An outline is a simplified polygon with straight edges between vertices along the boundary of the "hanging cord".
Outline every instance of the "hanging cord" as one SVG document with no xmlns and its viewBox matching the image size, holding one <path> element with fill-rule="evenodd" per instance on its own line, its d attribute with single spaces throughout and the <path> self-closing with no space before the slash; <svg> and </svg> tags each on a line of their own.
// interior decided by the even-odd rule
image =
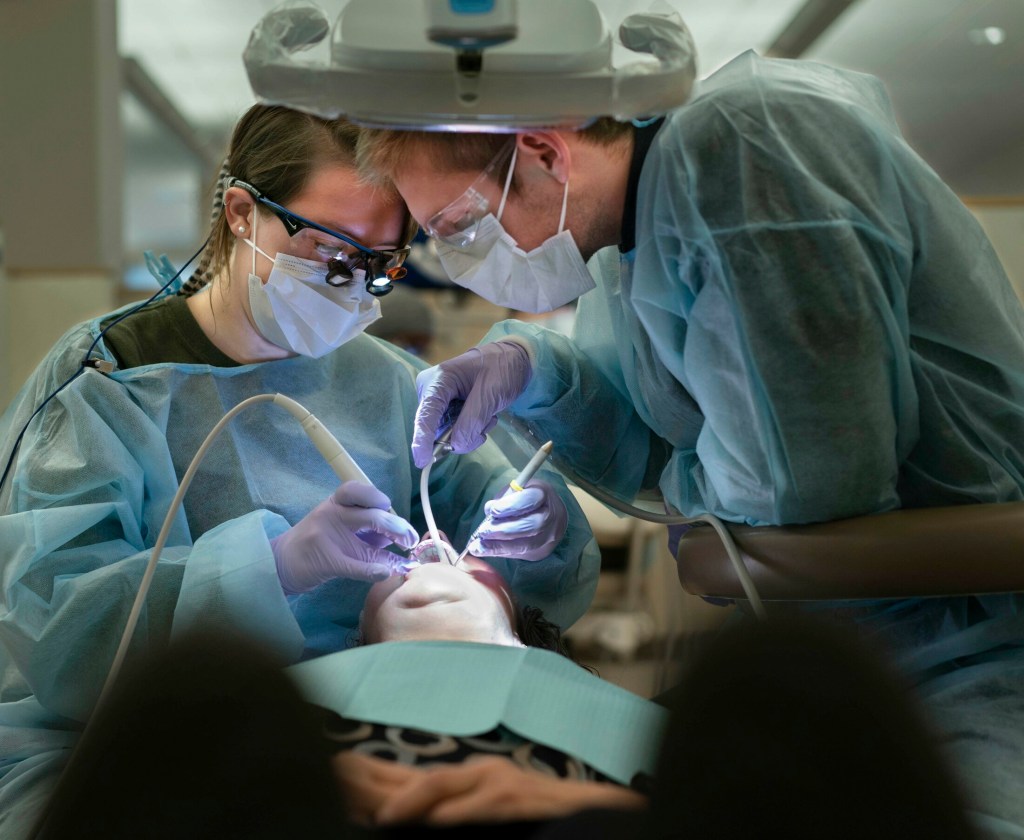
<svg viewBox="0 0 1024 840">
<path fill-rule="evenodd" d="M 49 402 L 88 369 L 98 370 L 102 373 L 111 373 L 115 368 L 113 363 L 104 359 L 95 359 L 91 357 L 97 345 L 110 329 L 124 320 L 152 303 L 176 282 L 181 273 L 201 254 L 211 240 L 212 232 L 203 244 L 173 276 L 149 298 L 121 315 L 100 331 L 86 352 L 81 362 L 81 366 L 66 380 L 45 398 L 30 416 L 21 429 L 14 443 L 0 480 L 0 490 L 1 492 L 14 464 L 15 457 L 26 432 L 33 419 L 44 409 Z"/>
<path fill-rule="evenodd" d="M 358 481 L 372 485 L 369 479 L 337 439 L 326 428 L 319 419 L 296 401 L 279 393 L 273 394 L 267 393 L 249 397 L 230 409 L 210 431 L 197 451 L 181 480 L 177 491 L 170 505 L 148 561 L 116 653 L 96 707 L 102 703 L 116 680 L 126 654 L 176 513 L 200 463 L 219 434 L 236 415 L 256 403 L 271 402 L 284 408 L 299 422 L 303 430 L 341 482 Z"/>
<path fill-rule="evenodd" d="M 455 422 L 465 402 L 457 399 L 452 401 L 448 408 L 442 417 L 440 425 L 444 430 L 435 443 L 430 460 L 422 470 L 420 478 L 420 499 L 425 521 L 439 559 L 446 559 L 450 564 L 455 565 L 455 558 L 446 551 L 434 518 L 429 495 L 429 479 L 433 464 L 452 453 L 450 440 Z"/>
<path fill-rule="evenodd" d="M 219 434 L 235 416 L 255 403 L 272 402 L 284 408 L 301 424 L 304 431 L 341 481 L 354 480 L 369 482 L 369 480 L 341 444 L 316 417 L 296 401 L 279 393 L 274 394 L 266 393 L 247 398 L 228 411 L 209 433 L 197 451 L 184 475 L 172 500 L 146 566 L 115 656 L 96 705 L 76 746 L 73 750 L 63 773 L 67 774 L 76 761 L 100 707 L 104 703 L 117 679 L 151 585 L 160 556 L 168 538 L 172 523 L 200 463 Z M 34 840 L 46 836 L 46 812 L 33 835 Z"/>
<path fill-rule="evenodd" d="M 577 485 L 596 499 L 616 510 L 639 519 L 665 525 L 704 523 L 712 526 L 720 539 L 755 615 L 763 621 L 767 615 L 761 599 L 732 536 L 724 522 L 711 514 L 704 514 L 694 517 L 688 517 L 678 514 L 659 514 L 624 502 L 603 489 L 578 475 L 574 469 L 556 454 L 550 461 L 567 480 Z M 506 422 L 520 439 L 517 443 L 529 450 L 537 437 L 529 424 L 519 418 L 506 416 Z"/>
<path fill-rule="evenodd" d="M 659 514 L 623 502 L 601 488 L 583 479 L 571 470 L 568 478 L 601 502 L 621 512 L 643 520 L 666 525 L 705 523 L 713 527 L 720 539 L 755 614 L 760 619 L 766 619 L 767 615 L 761 599 L 732 536 L 724 522 L 711 514 L 703 514 L 693 517 L 669 514 Z M 554 464 L 562 471 L 564 467 L 559 463 Z"/>
<path fill-rule="evenodd" d="M 429 496 L 429 478 L 434 459 L 433 457 L 422 470 L 420 478 L 420 491 L 421 505 L 428 530 L 440 558 L 442 555 L 442 541 L 433 514 Z"/>
<path fill-rule="evenodd" d="M 226 425 L 239 413 L 254 403 L 274 401 L 275 394 L 261 394 L 246 399 L 229 410 L 213 428 L 197 451 L 179 484 L 177 491 L 171 502 L 143 575 L 115 656 L 99 698 L 97 708 L 104 702 L 119 674 L 155 573 L 160 556 L 165 545 L 176 513 L 200 463 L 211 445 Z"/>
</svg>

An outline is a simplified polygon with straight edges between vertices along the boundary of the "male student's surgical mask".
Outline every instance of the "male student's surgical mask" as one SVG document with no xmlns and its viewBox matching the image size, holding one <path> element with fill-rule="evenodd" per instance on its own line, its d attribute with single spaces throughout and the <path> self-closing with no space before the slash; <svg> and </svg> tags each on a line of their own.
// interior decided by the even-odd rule
<svg viewBox="0 0 1024 840">
<path fill-rule="evenodd" d="M 273 260 L 273 267 L 265 284 L 255 271 L 256 251 L 271 260 L 269 255 L 255 244 L 258 213 L 254 213 L 253 238 L 244 240 L 253 250 L 252 270 L 248 278 L 250 307 L 256 328 L 264 338 L 280 348 L 305 356 L 316 358 L 322 357 L 364 331 L 367 326 L 381 317 L 379 300 L 366 292 L 362 270 L 354 270 L 352 280 L 338 287 L 327 283 L 328 264 L 279 253 Z"/>
<path fill-rule="evenodd" d="M 528 253 L 521 249 L 501 225 L 500 221 L 508 195 L 517 155 L 517 147 L 513 153 L 497 215 L 488 214 L 479 220 L 472 241 L 460 248 L 441 240 L 436 241 L 437 253 L 444 268 L 453 282 L 470 290 L 494 304 L 516 310 L 534 313 L 550 312 L 576 299 L 596 285 L 570 232 L 564 229 L 568 191 L 568 179 L 566 182 L 557 234 Z"/>
</svg>

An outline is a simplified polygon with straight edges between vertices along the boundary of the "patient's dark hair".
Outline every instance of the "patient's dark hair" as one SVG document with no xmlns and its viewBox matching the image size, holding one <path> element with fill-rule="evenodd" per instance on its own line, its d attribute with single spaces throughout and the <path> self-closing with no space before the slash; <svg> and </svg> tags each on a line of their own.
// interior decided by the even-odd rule
<svg viewBox="0 0 1024 840">
<path fill-rule="evenodd" d="M 522 643 L 529 647 L 537 647 L 555 652 L 568 658 L 573 659 L 564 640 L 559 626 L 546 618 L 539 608 L 528 606 L 521 607 L 515 603 L 515 632 Z"/>
</svg>

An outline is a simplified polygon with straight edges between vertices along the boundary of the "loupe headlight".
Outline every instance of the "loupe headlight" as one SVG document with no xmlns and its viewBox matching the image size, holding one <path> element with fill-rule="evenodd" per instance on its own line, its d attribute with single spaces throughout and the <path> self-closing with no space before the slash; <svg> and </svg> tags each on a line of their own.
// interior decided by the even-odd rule
<svg viewBox="0 0 1024 840">
<path fill-rule="evenodd" d="M 411 249 L 407 247 L 389 251 L 378 251 L 365 259 L 366 280 L 366 292 L 378 297 L 388 294 L 393 288 L 392 282 L 400 279 L 407 275 L 407 270 L 403 264 Z"/>
<path fill-rule="evenodd" d="M 327 283 L 334 286 L 340 286 L 353 279 L 354 275 L 352 265 L 352 261 L 357 261 L 365 273 L 365 287 L 367 292 L 376 297 L 384 296 L 392 290 L 394 281 L 406 277 L 407 269 L 402 265 L 409 252 L 409 247 L 390 251 L 374 251 L 369 257 L 360 252 L 352 257 L 340 256 L 328 261 Z"/>
</svg>

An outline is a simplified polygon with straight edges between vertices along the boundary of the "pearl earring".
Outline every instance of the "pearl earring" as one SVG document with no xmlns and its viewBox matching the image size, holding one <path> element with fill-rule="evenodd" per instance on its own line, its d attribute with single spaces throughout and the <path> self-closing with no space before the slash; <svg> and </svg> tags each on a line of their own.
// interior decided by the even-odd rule
<svg viewBox="0 0 1024 840">
<path fill-rule="evenodd" d="M 243 233 L 246 231 L 246 227 L 242 225 L 238 225 L 238 232 Z"/>
</svg>

